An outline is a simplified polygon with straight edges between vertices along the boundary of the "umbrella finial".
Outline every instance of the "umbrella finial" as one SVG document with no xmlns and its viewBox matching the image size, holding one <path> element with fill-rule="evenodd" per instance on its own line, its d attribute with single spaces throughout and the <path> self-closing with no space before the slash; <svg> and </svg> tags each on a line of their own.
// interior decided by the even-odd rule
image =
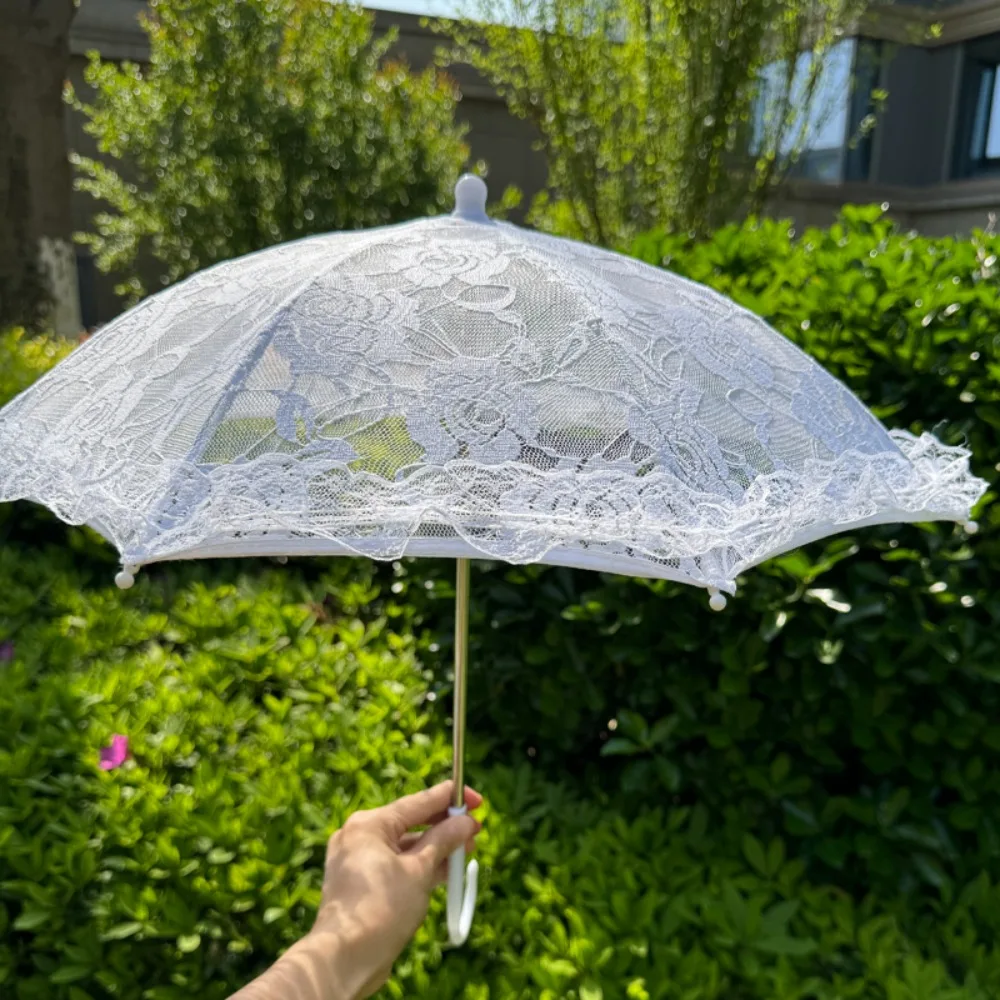
<svg viewBox="0 0 1000 1000">
<path fill-rule="evenodd" d="M 488 190 L 484 181 L 478 176 L 471 174 L 464 174 L 458 181 L 455 188 L 455 207 L 453 215 L 458 218 L 468 221 L 483 222 L 489 221 L 486 211 L 486 206 Z"/>
</svg>

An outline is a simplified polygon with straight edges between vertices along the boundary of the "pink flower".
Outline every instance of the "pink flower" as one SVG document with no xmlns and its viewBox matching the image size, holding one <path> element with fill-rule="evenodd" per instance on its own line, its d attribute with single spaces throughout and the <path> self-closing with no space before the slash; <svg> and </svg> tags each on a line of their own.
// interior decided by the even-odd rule
<svg viewBox="0 0 1000 1000">
<path fill-rule="evenodd" d="M 9 662 L 14 659 L 15 649 L 14 642 L 8 640 L 0 643 L 0 663 Z"/>
<path fill-rule="evenodd" d="M 116 733 L 112 738 L 110 746 L 102 748 L 100 752 L 100 769 L 105 770 L 112 770 L 122 765 L 128 756 L 128 737 Z"/>
</svg>

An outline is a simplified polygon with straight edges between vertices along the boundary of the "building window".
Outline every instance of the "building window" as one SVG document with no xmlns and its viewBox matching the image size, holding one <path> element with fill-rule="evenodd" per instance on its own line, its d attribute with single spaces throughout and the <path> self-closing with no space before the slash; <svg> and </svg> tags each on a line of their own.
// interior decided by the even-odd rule
<svg viewBox="0 0 1000 1000">
<path fill-rule="evenodd" d="M 791 176 L 829 183 L 868 179 L 871 139 L 866 120 L 873 112 L 873 99 L 880 72 L 879 43 L 865 39 L 850 38 L 837 43 L 819 57 L 823 64 L 814 70 L 815 53 L 803 52 L 796 60 L 789 85 L 787 63 L 774 63 L 764 70 L 755 108 L 752 135 L 752 151 L 757 155 L 764 149 L 778 147 L 780 155 L 788 158 L 797 147 L 799 156 L 790 171 Z M 799 109 L 794 118 L 781 123 L 782 106 Z M 811 77 L 816 74 L 811 100 L 807 100 Z"/>
<path fill-rule="evenodd" d="M 997 86 L 1000 81 L 997 74 L 997 65 L 983 67 L 981 71 L 969 152 L 970 157 L 978 164 L 982 164 L 1000 159 L 1000 102 L 997 98 Z"/>
<path fill-rule="evenodd" d="M 1000 34 L 968 42 L 964 50 L 964 65 L 955 138 L 953 173 L 956 178 L 966 178 L 978 175 L 1000 172 Z"/>
</svg>

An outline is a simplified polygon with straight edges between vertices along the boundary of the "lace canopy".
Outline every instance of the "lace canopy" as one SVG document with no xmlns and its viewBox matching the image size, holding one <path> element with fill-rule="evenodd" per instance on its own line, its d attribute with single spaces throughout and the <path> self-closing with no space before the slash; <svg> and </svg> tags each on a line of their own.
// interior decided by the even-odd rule
<svg viewBox="0 0 1000 1000">
<path fill-rule="evenodd" d="M 125 568 L 118 581 L 127 586 L 136 567 L 158 560 L 227 555 L 359 554 L 390 560 L 407 554 L 547 562 L 678 580 L 732 593 L 739 572 L 806 541 L 853 527 L 894 521 L 965 520 L 986 485 L 969 473 L 967 451 L 883 427 L 844 386 L 762 320 L 705 287 L 622 256 L 487 219 L 483 183 L 464 177 L 455 214 L 374 230 L 328 234 L 282 245 L 212 267 L 149 298 L 110 324 L 0 412 L 0 500 L 26 498 L 45 504 L 68 522 L 90 524 L 119 548 Z"/>
</svg>

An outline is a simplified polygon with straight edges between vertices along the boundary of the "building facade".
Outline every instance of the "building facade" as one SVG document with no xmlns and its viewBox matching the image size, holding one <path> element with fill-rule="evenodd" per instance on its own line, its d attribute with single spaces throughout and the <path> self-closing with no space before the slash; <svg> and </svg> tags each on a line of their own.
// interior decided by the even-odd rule
<svg viewBox="0 0 1000 1000">
<path fill-rule="evenodd" d="M 956 234 L 987 225 L 991 214 L 1000 211 L 1000 0 L 960 0 L 943 3 L 898 1 L 868 17 L 834 49 L 823 71 L 818 106 L 823 116 L 809 125 L 807 144 L 795 173 L 771 208 L 774 213 L 791 216 L 799 225 L 828 224 L 842 204 L 884 202 L 903 225 L 934 235 Z M 486 160 L 492 189 L 499 194 L 509 183 L 519 186 L 528 201 L 545 183 L 545 167 L 532 126 L 510 115 L 500 97 L 473 70 L 457 66 L 452 72 L 463 95 L 458 112 L 468 125 L 472 160 Z M 71 34 L 72 82 L 80 89 L 87 51 L 96 49 L 106 58 L 144 61 L 148 56 L 146 39 L 136 19 L 146 0 L 82 0 Z M 377 30 L 395 26 L 399 34 L 396 50 L 415 70 L 430 65 L 439 39 L 413 15 L 376 10 Z M 100 275 L 83 252 L 79 258 L 81 305 L 85 326 L 106 321 L 119 311 L 110 280 Z M 67 148 L 92 154 L 94 141 L 84 133 L 80 116 L 67 110 Z M 74 225 L 87 230 L 97 204 L 87 194 L 74 194 Z M 866 131 L 873 90 L 888 93 L 872 130 Z"/>
<path fill-rule="evenodd" d="M 864 84 L 842 98 L 843 129 L 835 136 L 840 153 L 839 172 L 825 178 L 795 178 L 774 207 L 803 224 L 827 223 L 842 203 L 885 202 L 902 224 L 933 236 L 956 234 L 987 225 L 990 216 L 1000 210 L 1000 89 L 996 88 L 1000 61 L 1000 2 L 996 0 L 960 0 L 944 3 L 898 1 L 859 24 L 856 37 L 848 41 L 855 53 L 851 79 Z M 870 92 L 869 84 L 888 93 L 871 136 L 860 142 L 854 141 L 859 124 L 868 109 L 859 96 Z"/>
</svg>

